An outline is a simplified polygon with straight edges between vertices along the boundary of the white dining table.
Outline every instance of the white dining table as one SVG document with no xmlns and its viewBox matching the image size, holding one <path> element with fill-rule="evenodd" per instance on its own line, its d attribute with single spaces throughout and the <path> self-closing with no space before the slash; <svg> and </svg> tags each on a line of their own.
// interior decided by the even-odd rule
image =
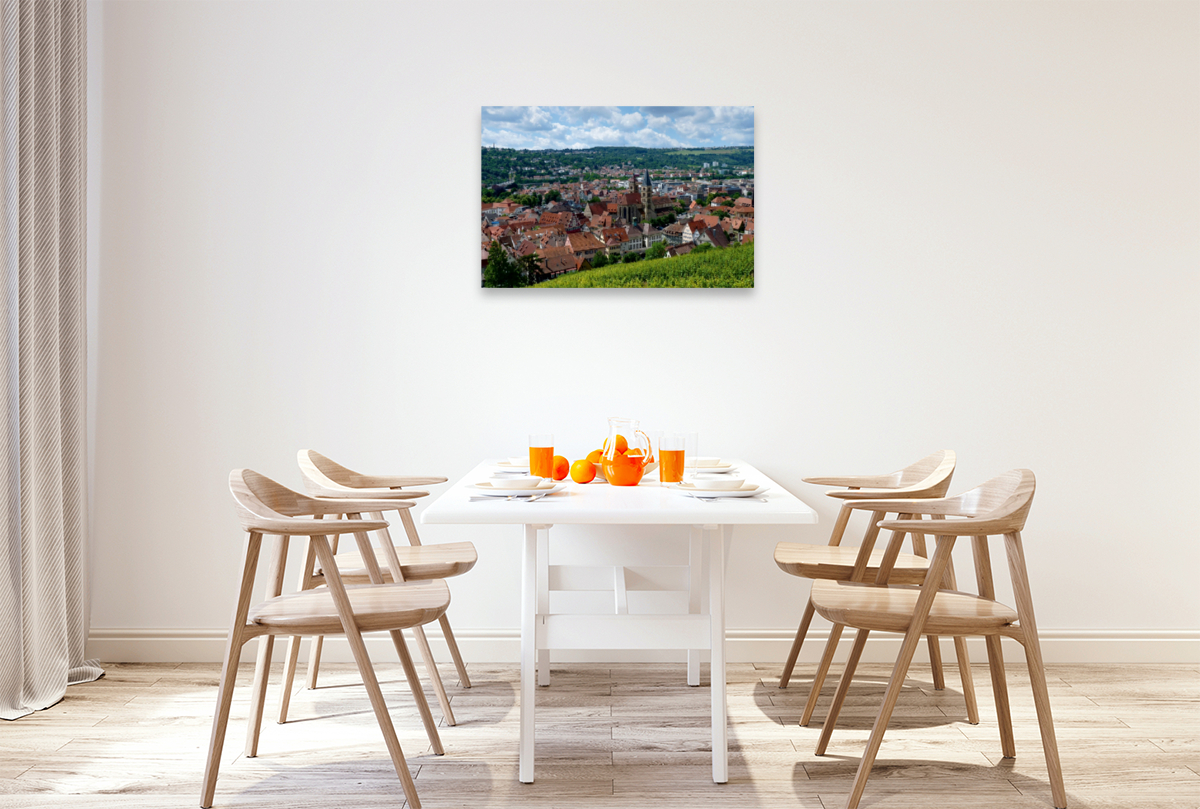
<svg viewBox="0 0 1200 809">
<path fill-rule="evenodd" d="M 810 524 L 818 520 L 814 510 L 751 465 L 736 459 L 730 461 L 744 481 L 769 487 L 760 500 L 734 497 L 700 501 L 659 482 L 653 471 L 638 486 L 614 486 L 600 481 L 579 485 L 568 480 L 562 490 L 533 501 L 499 498 L 481 499 L 475 484 L 490 480 L 499 468 L 493 460 L 481 463 L 429 504 L 420 517 L 423 524 L 510 524 L 523 526 L 521 629 L 519 781 L 534 782 L 535 685 L 548 685 L 548 652 L 552 649 L 687 649 L 689 685 L 699 685 L 700 652 L 711 650 L 710 671 L 713 781 L 724 784 L 728 779 L 727 707 L 725 661 L 725 572 L 735 525 Z M 550 609 L 549 531 L 555 525 L 655 525 L 690 526 L 690 552 L 688 570 L 689 614 L 645 615 L 621 611 L 621 567 L 616 568 L 617 609 L 610 615 L 551 614 Z M 706 561 L 709 572 L 707 605 L 703 605 L 701 571 Z"/>
</svg>

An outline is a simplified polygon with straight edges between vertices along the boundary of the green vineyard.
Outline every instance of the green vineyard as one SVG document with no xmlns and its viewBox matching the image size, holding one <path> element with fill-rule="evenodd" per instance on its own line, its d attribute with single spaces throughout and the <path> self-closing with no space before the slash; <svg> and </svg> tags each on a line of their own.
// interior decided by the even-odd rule
<svg viewBox="0 0 1200 809">
<path fill-rule="evenodd" d="M 538 287 L 560 288 L 633 287 L 754 287 L 754 244 L 688 254 L 680 257 L 646 260 L 571 273 L 534 285 Z"/>
</svg>

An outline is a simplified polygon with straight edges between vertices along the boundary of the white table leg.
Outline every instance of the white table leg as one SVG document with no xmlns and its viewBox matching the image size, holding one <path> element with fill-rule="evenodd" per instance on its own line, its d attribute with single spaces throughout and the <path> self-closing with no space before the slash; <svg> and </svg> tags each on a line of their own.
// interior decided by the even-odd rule
<svg viewBox="0 0 1200 809">
<path fill-rule="evenodd" d="M 692 526 L 690 530 L 689 547 L 689 614 L 697 615 L 701 613 L 702 587 L 703 531 L 702 526 Z M 687 682 L 689 686 L 698 686 L 700 682 L 700 672 L 701 650 L 687 650 Z"/>
<path fill-rule="evenodd" d="M 534 780 L 535 704 L 537 604 L 537 556 L 539 527 L 534 525 L 524 525 L 525 536 L 522 565 L 521 632 L 520 721 L 519 742 L 519 782 L 531 784 Z"/>
<path fill-rule="evenodd" d="M 726 674 L 725 667 L 725 578 L 726 554 L 732 531 L 732 526 L 719 526 L 710 531 L 710 598 L 709 607 L 711 626 L 711 649 L 710 682 L 712 706 L 712 724 L 713 780 L 717 783 L 726 783 L 728 779 L 728 754 Z"/>
<path fill-rule="evenodd" d="M 543 526 L 538 529 L 537 546 L 537 613 L 539 617 L 549 615 L 549 559 L 548 530 Z M 549 649 L 538 648 L 537 652 L 538 686 L 549 686 L 550 678 L 550 653 Z"/>
</svg>

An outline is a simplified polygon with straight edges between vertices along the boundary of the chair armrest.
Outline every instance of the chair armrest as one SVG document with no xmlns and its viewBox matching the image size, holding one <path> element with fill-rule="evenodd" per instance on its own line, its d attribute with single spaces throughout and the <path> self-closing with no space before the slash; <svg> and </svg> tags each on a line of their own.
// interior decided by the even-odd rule
<svg viewBox="0 0 1200 809">
<path fill-rule="evenodd" d="M 355 488 L 335 489 L 321 486 L 320 494 L 311 495 L 317 498 L 340 499 L 378 499 L 401 500 L 428 496 L 430 492 L 411 490 L 405 490 L 385 488 Z"/>
<path fill-rule="evenodd" d="M 440 484 L 447 482 L 448 478 L 441 476 L 383 476 L 357 475 L 354 482 L 364 488 L 374 488 L 393 489 L 408 486 L 424 486 Z"/>
<path fill-rule="evenodd" d="M 852 500 L 847 503 L 850 508 L 893 513 L 935 515 L 957 515 L 959 506 L 957 499 L 935 498 L 889 498 L 883 499 Z"/>
<path fill-rule="evenodd" d="M 342 515 L 350 513 L 379 512 L 391 510 L 397 511 L 413 507 L 415 503 L 411 501 L 387 498 L 374 499 L 333 497 L 316 497 L 309 498 L 312 504 L 319 508 L 313 512 L 328 515 Z"/>
<path fill-rule="evenodd" d="M 1012 530 L 1011 521 L 1003 522 L 992 520 L 984 520 L 965 518 L 958 519 L 930 520 L 884 520 L 879 523 L 880 529 L 927 534 L 935 536 L 984 536 L 1005 534 Z"/>
<path fill-rule="evenodd" d="M 256 518 L 245 528 L 256 533 L 290 536 L 328 536 L 379 530 L 389 527 L 387 521 L 365 520 L 331 520 L 298 518 L 290 519 Z"/>
<path fill-rule="evenodd" d="M 827 496 L 843 500 L 897 500 L 903 498 L 907 498 L 911 500 L 920 499 L 932 499 L 924 496 L 928 493 L 926 487 L 895 489 L 865 488 L 849 490 L 834 490 L 826 492 Z M 861 508 L 856 503 L 853 508 Z"/>
<path fill-rule="evenodd" d="M 886 488 L 894 485 L 897 481 L 895 473 L 885 475 L 859 476 L 823 476 L 803 478 L 803 482 L 817 485 L 862 488 Z"/>
</svg>

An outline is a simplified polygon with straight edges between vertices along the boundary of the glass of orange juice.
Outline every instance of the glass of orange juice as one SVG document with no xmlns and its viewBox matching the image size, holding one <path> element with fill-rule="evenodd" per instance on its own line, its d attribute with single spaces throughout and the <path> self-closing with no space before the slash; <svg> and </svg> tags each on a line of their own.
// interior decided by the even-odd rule
<svg viewBox="0 0 1200 809">
<path fill-rule="evenodd" d="M 529 434 L 529 449 L 530 475 L 546 478 L 551 478 L 553 474 L 553 458 L 554 454 L 552 434 Z"/>
<path fill-rule="evenodd" d="M 686 434 L 667 432 L 660 435 L 658 455 L 660 481 L 664 483 L 677 483 L 682 481 L 683 477 L 685 458 Z"/>
</svg>

